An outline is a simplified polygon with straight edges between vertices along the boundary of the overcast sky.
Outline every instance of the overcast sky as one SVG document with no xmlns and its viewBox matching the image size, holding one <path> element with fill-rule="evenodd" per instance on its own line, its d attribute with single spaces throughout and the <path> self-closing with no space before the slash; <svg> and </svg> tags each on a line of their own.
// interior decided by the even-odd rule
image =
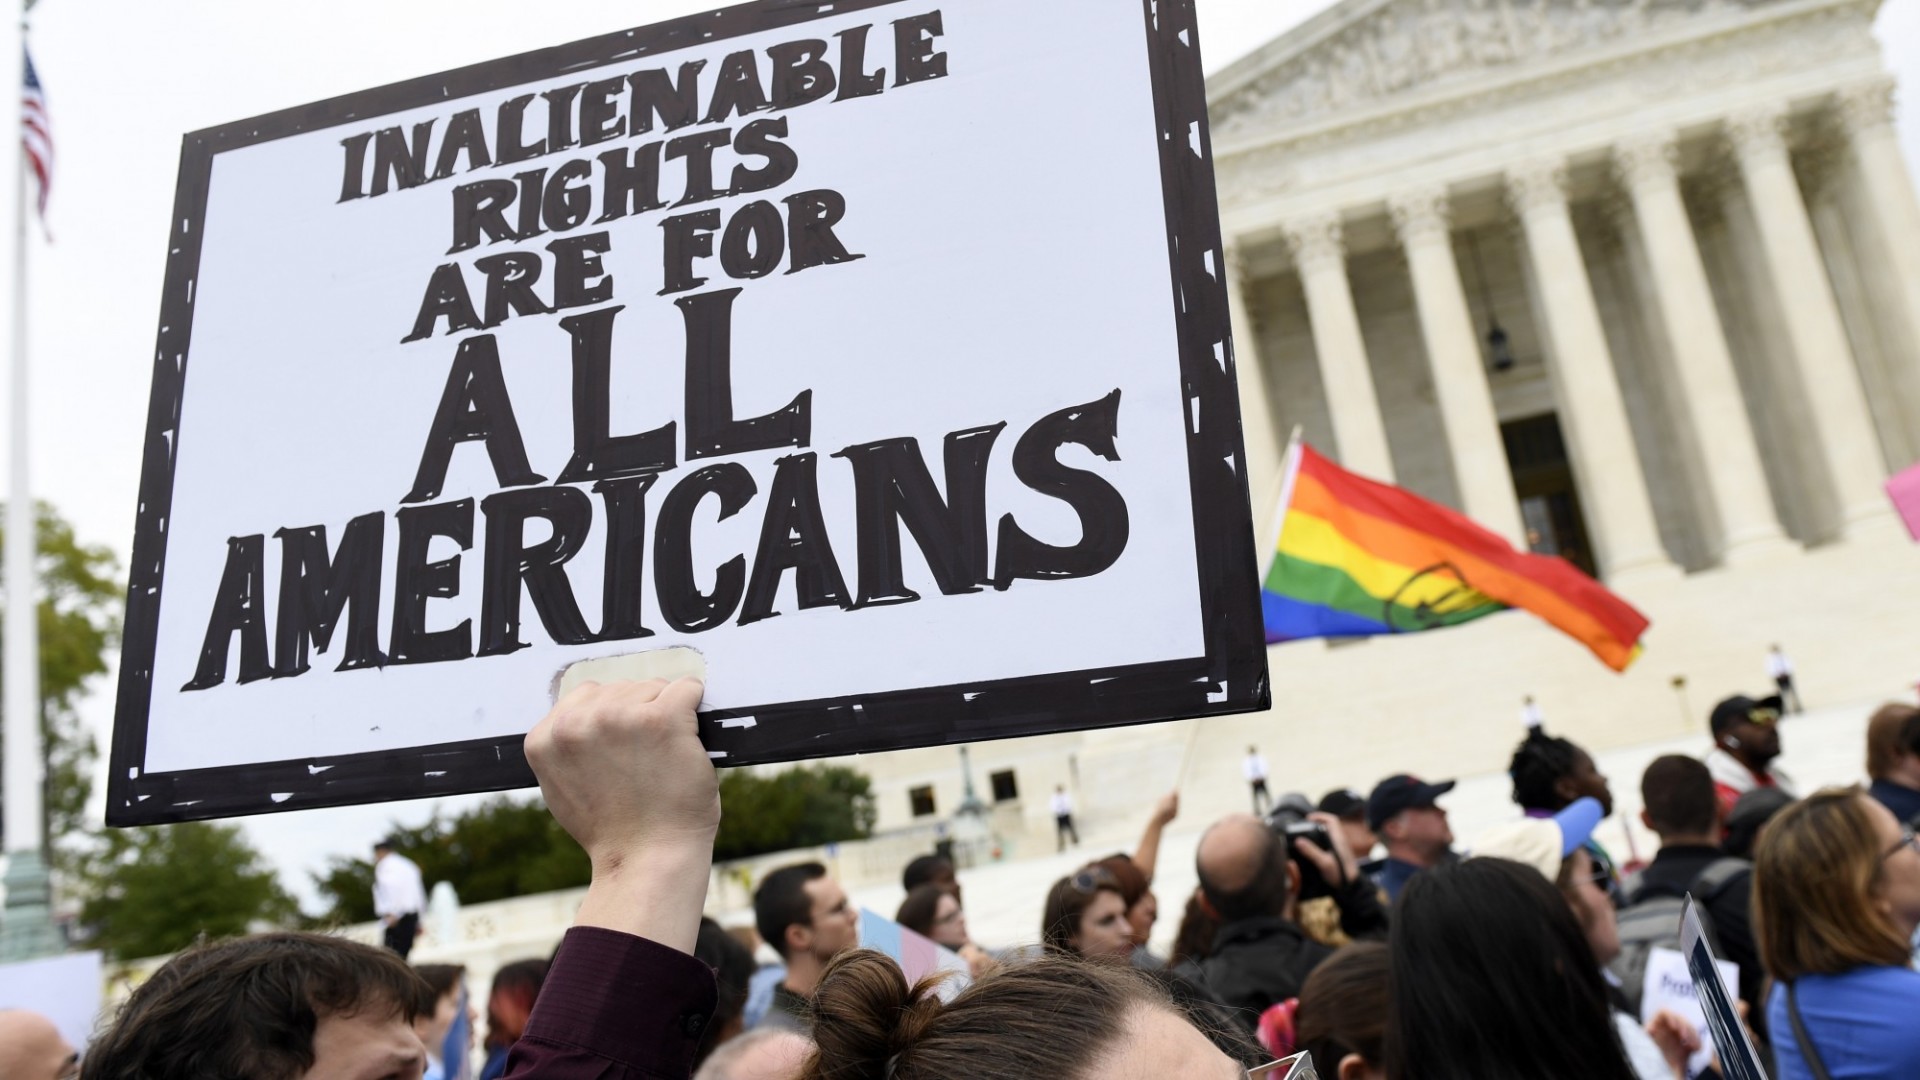
<svg viewBox="0 0 1920 1080">
<path fill-rule="evenodd" d="M 125 558 L 131 536 L 156 324 L 180 136 L 191 131 L 364 88 L 707 9 L 712 2 L 569 0 L 540 4 L 494 0 L 247 0 L 41 0 L 32 15 L 31 47 L 50 102 L 59 159 L 49 218 L 56 243 L 31 247 L 32 470 L 37 497 L 52 502 L 89 542 L 109 544 Z M 247 828 L 304 898 L 313 896 L 304 869 L 320 866 L 330 852 L 360 854 L 388 820 L 424 821 L 432 804 L 415 803 L 276 815 L 248 820 Z M 1323 0 L 1198 0 L 1207 68 L 1216 70 L 1329 5 Z M 1920 0 L 1891 0 L 1882 10 L 1877 30 L 1909 101 L 1920 84 Z M 112 687 L 104 683 L 86 706 L 104 747 L 111 714 Z M 1920 161 L 1920 120 L 1910 111 L 1900 119 L 1908 161 Z"/>
</svg>

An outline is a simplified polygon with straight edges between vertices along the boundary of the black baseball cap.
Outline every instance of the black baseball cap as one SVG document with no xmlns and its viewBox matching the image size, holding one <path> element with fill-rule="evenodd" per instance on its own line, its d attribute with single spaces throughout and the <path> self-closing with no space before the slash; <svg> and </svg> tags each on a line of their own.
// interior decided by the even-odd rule
<svg viewBox="0 0 1920 1080">
<path fill-rule="evenodd" d="M 1379 830 L 1384 823 L 1405 810 L 1432 807 L 1438 798 L 1454 789 L 1455 781 L 1450 780 L 1437 783 L 1428 783 L 1408 774 L 1398 774 L 1382 781 L 1374 788 L 1367 801 L 1367 822 L 1370 829 Z"/>
<path fill-rule="evenodd" d="M 1738 723 L 1745 722 L 1772 724 L 1779 719 L 1784 709 L 1783 697 L 1777 694 L 1757 699 L 1742 695 L 1731 696 L 1715 705 L 1710 715 L 1710 731 L 1716 738 Z"/>
<path fill-rule="evenodd" d="M 1318 805 L 1318 810 L 1343 819 L 1354 819 L 1364 815 L 1368 801 L 1357 792 L 1349 788 L 1332 790 L 1322 797 Z"/>
</svg>

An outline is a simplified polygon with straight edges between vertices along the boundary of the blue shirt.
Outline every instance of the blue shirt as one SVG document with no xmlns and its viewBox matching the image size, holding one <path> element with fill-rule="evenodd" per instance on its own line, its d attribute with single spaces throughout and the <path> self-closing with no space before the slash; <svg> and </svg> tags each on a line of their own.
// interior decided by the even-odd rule
<svg viewBox="0 0 1920 1080">
<path fill-rule="evenodd" d="M 1920 1027 L 1913 1020 L 1920 1008 L 1920 973 L 1908 968 L 1867 966 L 1838 975 L 1808 975 L 1796 981 L 1797 1004 L 1811 1043 L 1834 1080 L 1864 1080 L 1920 1076 Z M 1812 1080 L 1813 1074 L 1801 1057 L 1787 1009 L 1785 986 L 1775 984 L 1768 1000 L 1767 1020 L 1777 1064 L 1776 1080 Z"/>
<path fill-rule="evenodd" d="M 1910 824 L 1920 813 L 1920 791 L 1885 780 L 1875 780 L 1869 789 L 1870 795 L 1889 809 L 1902 824 Z"/>
<path fill-rule="evenodd" d="M 1374 877 L 1376 884 L 1386 892 L 1390 901 L 1397 901 L 1400 894 L 1409 880 L 1424 868 L 1389 856 L 1381 864 Z"/>
</svg>

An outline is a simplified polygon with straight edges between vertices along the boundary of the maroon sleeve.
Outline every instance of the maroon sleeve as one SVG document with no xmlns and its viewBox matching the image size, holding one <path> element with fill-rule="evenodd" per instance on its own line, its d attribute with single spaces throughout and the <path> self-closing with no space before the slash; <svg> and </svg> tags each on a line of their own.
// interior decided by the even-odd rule
<svg viewBox="0 0 1920 1080">
<path fill-rule="evenodd" d="M 683 1080 L 691 1075 L 694 1056 L 717 1004 L 717 988 L 711 969 L 691 956 L 637 936 L 600 928 L 578 927 L 568 930 L 541 990 L 524 1033 L 511 1050 L 504 1080 L 586 1078 L 600 1080 Z"/>
</svg>

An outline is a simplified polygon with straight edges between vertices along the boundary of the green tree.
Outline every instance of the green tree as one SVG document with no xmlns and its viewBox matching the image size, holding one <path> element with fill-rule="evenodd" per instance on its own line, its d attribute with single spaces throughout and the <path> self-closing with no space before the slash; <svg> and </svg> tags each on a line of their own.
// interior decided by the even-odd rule
<svg viewBox="0 0 1920 1080">
<path fill-rule="evenodd" d="M 865 838 L 871 834 L 876 817 L 870 779 L 854 770 L 840 766 L 795 767 L 764 777 L 741 768 L 722 772 L 720 783 L 723 816 L 715 846 L 716 860 L 743 858 L 775 851 Z"/>
<path fill-rule="evenodd" d="M 189 823 L 105 832 L 100 849 L 88 861 L 84 876 L 88 896 L 81 910 L 81 922 L 92 932 L 92 943 L 116 959 L 131 959 L 178 951 L 203 935 L 214 938 L 244 934 L 258 924 L 293 925 L 299 918 L 297 903 L 281 888 L 273 871 L 244 838 L 238 826 L 204 822 Z"/>
<path fill-rule="evenodd" d="M 398 851 L 418 863 L 425 883 L 451 882 L 463 903 L 477 903 L 587 885 L 592 868 L 583 850 L 561 829 L 541 802 L 499 797 L 453 817 L 438 817 L 419 827 L 394 826 L 390 831 Z M 764 778 L 742 769 L 723 771 L 720 782 L 724 813 L 714 855 L 721 860 L 869 837 L 877 815 L 868 777 L 842 766 L 792 768 Z M 320 921 L 343 924 L 372 920 L 373 867 L 368 858 L 337 856 L 312 880 L 329 907 Z"/>
<path fill-rule="evenodd" d="M 76 703 L 97 677 L 107 672 L 107 653 L 118 645 L 125 586 L 118 578 L 118 562 L 109 548 L 79 543 L 72 528 L 50 505 L 37 504 L 37 566 L 41 595 L 38 605 L 42 739 L 46 763 L 46 831 L 40 845 L 56 872 L 70 872 L 89 832 L 84 813 L 92 791 L 91 772 L 98 748 L 77 714 Z M 0 579 L 0 604 L 4 604 L 5 581 Z"/>
</svg>

